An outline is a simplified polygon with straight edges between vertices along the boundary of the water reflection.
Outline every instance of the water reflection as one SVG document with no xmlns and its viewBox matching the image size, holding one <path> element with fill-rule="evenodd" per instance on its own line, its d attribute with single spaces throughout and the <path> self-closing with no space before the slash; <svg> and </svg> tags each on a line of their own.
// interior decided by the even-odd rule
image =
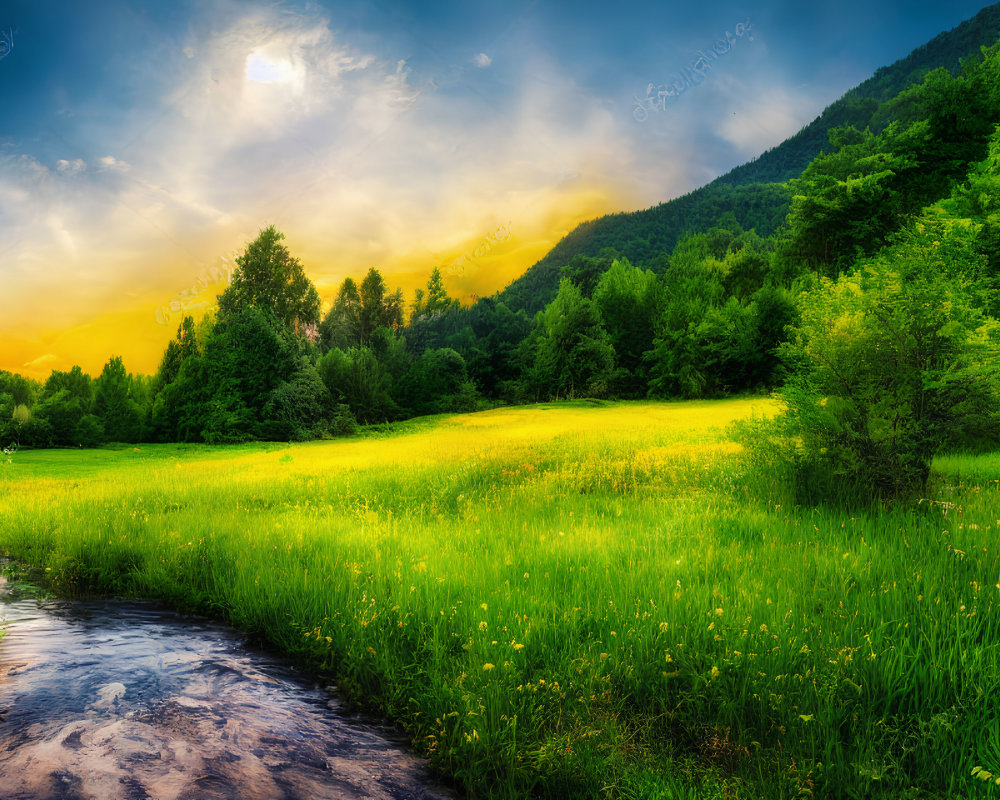
<svg viewBox="0 0 1000 800">
<path fill-rule="evenodd" d="M 39 800 L 53 798 L 108 800 L 266 800 L 302 798 L 444 798 L 452 795 L 430 785 L 422 763 L 378 730 L 341 716 L 331 695 L 309 685 L 277 659 L 249 648 L 244 640 L 225 626 L 145 605 L 118 603 L 71 603 L 14 598 L 0 579 L 0 613 L 6 620 L 7 634 L 0 643 L 0 799 L 5 800 Z"/>
</svg>

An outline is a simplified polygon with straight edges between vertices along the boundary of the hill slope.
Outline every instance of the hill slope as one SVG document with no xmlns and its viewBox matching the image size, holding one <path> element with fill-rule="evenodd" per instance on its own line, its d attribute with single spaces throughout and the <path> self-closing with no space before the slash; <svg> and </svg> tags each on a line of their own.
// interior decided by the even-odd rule
<svg viewBox="0 0 1000 800">
<path fill-rule="evenodd" d="M 859 128 L 878 127 L 880 106 L 908 86 L 920 82 L 927 73 L 942 66 L 956 74 L 965 58 L 978 57 L 981 46 L 993 44 L 1000 36 L 1000 2 L 988 7 L 950 31 L 941 34 L 892 65 L 878 70 L 873 76 L 847 93 L 801 131 L 756 159 L 733 170 L 709 184 L 686 195 L 641 211 L 616 213 L 583 223 L 562 239 L 548 254 L 498 294 L 498 298 L 514 311 L 522 309 L 531 314 L 543 308 L 556 294 L 561 268 L 577 255 L 595 256 L 609 246 L 636 265 L 654 269 L 663 266 L 664 258 L 682 236 L 734 221 L 767 237 L 784 221 L 790 198 L 783 182 L 798 175 L 827 145 L 827 130 L 847 123 Z"/>
</svg>

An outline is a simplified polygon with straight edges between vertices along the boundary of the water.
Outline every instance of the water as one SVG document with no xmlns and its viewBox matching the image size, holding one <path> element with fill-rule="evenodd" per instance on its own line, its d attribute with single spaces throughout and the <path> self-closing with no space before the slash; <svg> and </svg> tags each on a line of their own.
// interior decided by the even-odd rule
<svg viewBox="0 0 1000 800">
<path fill-rule="evenodd" d="M 117 602 L 77 603 L 16 598 L 0 577 L 0 615 L 6 619 L 6 635 L 0 642 L 0 800 L 315 800 L 319 798 L 433 800 L 454 796 L 431 785 L 423 763 L 377 728 L 343 716 L 330 693 L 310 684 L 279 659 L 255 650 L 237 633 L 222 625 L 143 604 Z"/>
</svg>

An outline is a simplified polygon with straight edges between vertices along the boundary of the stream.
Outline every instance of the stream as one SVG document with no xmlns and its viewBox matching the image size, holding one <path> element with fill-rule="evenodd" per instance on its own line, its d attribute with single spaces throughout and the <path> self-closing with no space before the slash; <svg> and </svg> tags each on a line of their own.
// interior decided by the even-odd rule
<svg viewBox="0 0 1000 800">
<path fill-rule="evenodd" d="M 390 730 L 343 715 L 334 696 L 297 673 L 287 662 L 252 647 L 238 632 L 221 624 L 142 603 L 117 601 L 75 602 L 17 597 L 0 577 L 0 617 L 7 633 L 0 642 L 0 800 L 316 800 L 320 798 L 391 800 L 441 800 L 455 795 L 432 784 L 423 762 L 407 751 Z"/>
</svg>

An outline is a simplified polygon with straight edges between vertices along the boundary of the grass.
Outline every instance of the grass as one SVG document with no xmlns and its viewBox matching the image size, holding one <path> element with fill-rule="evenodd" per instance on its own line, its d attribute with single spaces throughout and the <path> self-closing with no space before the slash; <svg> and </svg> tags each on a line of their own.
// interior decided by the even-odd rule
<svg viewBox="0 0 1000 800">
<path fill-rule="evenodd" d="M 955 456 L 938 460 L 928 497 L 911 506 L 850 512 L 790 507 L 780 486 L 744 473 L 737 447 L 722 432 L 728 421 L 774 409 L 766 399 L 687 403 L 557 404 L 420 420 L 346 441 L 224 448 L 164 445 L 121 450 L 20 452 L 0 469 L 0 550 L 46 571 L 49 586 L 64 594 L 100 592 L 152 597 L 214 614 L 261 635 L 303 663 L 333 673 L 346 699 L 395 720 L 438 770 L 474 797 L 771 798 L 999 797 L 992 775 L 1000 775 L 1000 627 L 996 605 L 1000 599 L 1000 457 Z"/>
</svg>

